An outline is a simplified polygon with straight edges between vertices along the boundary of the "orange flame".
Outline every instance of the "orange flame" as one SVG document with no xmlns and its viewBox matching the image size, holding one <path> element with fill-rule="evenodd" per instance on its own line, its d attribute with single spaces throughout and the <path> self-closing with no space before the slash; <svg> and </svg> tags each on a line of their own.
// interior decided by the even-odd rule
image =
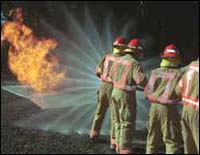
<svg viewBox="0 0 200 155">
<path fill-rule="evenodd" d="M 55 56 L 54 57 L 49 51 L 57 47 L 57 42 L 53 39 L 39 39 L 34 36 L 33 31 L 28 27 L 22 23 L 23 19 L 22 17 L 22 13 L 20 10 L 16 11 L 15 20 L 6 22 L 2 27 L 1 36 L 1 40 L 7 40 L 11 44 L 9 50 L 9 67 L 12 73 L 16 75 L 17 79 L 23 84 L 29 85 L 35 90 L 39 92 L 47 92 L 52 91 L 59 88 L 63 82 L 65 75 L 65 71 L 59 71 L 59 63 Z"/>
</svg>

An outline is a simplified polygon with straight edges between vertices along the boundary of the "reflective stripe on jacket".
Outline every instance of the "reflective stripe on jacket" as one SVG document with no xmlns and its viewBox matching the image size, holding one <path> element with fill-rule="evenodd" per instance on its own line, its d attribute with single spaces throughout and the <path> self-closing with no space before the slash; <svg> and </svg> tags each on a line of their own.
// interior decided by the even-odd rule
<svg viewBox="0 0 200 155">
<path fill-rule="evenodd" d="M 199 107 L 199 61 L 193 61 L 189 66 L 187 69 L 187 70 L 180 81 L 177 87 L 179 93 L 181 93 L 183 104 L 188 105 L 196 109 L 200 108 Z"/>
<path fill-rule="evenodd" d="M 181 99 L 181 97 L 177 95 L 176 94 L 175 90 L 176 86 L 182 75 L 182 73 L 180 69 L 176 68 L 161 67 L 156 69 L 151 72 L 150 78 L 146 87 L 145 88 L 145 94 L 147 99 L 151 102 L 163 104 L 173 104 L 179 102 Z"/>
</svg>

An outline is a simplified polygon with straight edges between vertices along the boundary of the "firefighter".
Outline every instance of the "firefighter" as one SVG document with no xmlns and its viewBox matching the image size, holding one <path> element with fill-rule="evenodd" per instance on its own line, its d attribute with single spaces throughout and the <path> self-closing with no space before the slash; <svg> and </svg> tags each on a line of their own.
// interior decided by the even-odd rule
<svg viewBox="0 0 200 155">
<path fill-rule="evenodd" d="M 181 79 L 178 84 L 176 90 L 177 94 L 181 95 L 182 97 L 182 102 L 184 106 L 183 107 L 181 124 L 182 128 L 182 135 L 184 143 L 184 153 L 187 154 L 199 154 L 199 60 L 195 60 L 197 61 L 194 61 L 188 66 L 186 71 Z"/>
<path fill-rule="evenodd" d="M 173 154 L 179 152 L 179 141 L 178 136 L 179 130 L 179 121 L 180 121 L 176 103 L 179 103 L 180 97 L 176 93 L 176 86 L 178 82 L 182 75 L 181 70 L 179 66 L 181 61 L 180 54 L 178 50 L 174 44 L 170 44 L 166 46 L 166 47 L 161 57 L 162 58 L 161 62 L 160 67 L 152 71 L 148 82 L 145 88 L 145 94 L 148 101 L 152 103 L 149 111 L 148 122 L 148 126 L 147 124 L 148 131 L 146 147 L 146 154 L 153 154 L 157 152 L 161 140 L 163 141 L 166 147 L 166 154 Z"/>
<path fill-rule="evenodd" d="M 136 86 L 139 85 L 142 87 L 146 86 L 145 85 L 147 80 L 146 79 L 142 68 L 137 58 L 140 54 L 141 52 L 138 38 L 134 38 L 128 43 L 127 47 L 124 51 L 125 55 L 119 58 L 114 63 L 110 73 L 113 83 L 114 89 L 113 87 L 112 96 L 112 102 L 114 109 L 115 132 L 116 140 L 116 146 L 117 144 L 116 152 L 122 154 L 131 154 L 132 152 L 132 145 L 131 145 L 133 133 L 134 132 L 136 116 L 136 96 L 135 94 Z"/>
<path fill-rule="evenodd" d="M 115 57 L 120 57 L 123 53 L 124 48 L 126 47 L 125 43 L 125 39 L 122 37 L 117 37 L 114 43 L 113 44 L 113 54 L 109 54 L 105 56 L 104 57 L 99 64 L 96 69 L 96 74 L 100 79 L 101 77 L 101 83 L 100 88 L 97 93 L 98 98 L 97 101 L 97 105 L 95 115 L 93 120 L 92 127 L 90 133 L 90 137 L 91 139 L 95 139 L 99 136 L 102 123 L 103 120 L 107 109 L 110 104 L 111 106 L 111 95 L 113 87 L 112 82 L 109 76 L 108 76 Z M 111 149 L 115 149 L 115 135 L 113 121 L 114 117 L 113 119 L 112 105 L 110 108 L 111 122 L 111 131 L 110 135 Z"/>
</svg>

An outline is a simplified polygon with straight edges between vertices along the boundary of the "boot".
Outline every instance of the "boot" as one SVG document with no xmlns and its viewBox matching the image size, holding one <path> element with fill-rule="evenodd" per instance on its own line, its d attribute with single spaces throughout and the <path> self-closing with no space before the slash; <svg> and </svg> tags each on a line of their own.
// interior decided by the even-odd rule
<svg viewBox="0 0 200 155">
<path fill-rule="evenodd" d="M 99 136 L 99 131 L 91 130 L 90 133 L 90 139 L 93 140 L 97 139 Z"/>
<path fill-rule="evenodd" d="M 132 149 L 120 149 L 119 154 L 133 154 L 133 153 Z"/>
<path fill-rule="evenodd" d="M 110 146 L 111 150 L 115 150 L 116 148 L 116 143 L 115 139 L 111 139 L 110 144 Z"/>
</svg>

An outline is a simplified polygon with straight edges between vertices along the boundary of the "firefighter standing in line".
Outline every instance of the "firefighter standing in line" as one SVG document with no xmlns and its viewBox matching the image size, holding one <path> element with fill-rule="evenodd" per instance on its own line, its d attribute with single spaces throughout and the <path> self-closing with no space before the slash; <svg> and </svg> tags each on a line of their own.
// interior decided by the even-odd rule
<svg viewBox="0 0 200 155">
<path fill-rule="evenodd" d="M 145 93 L 147 100 L 151 102 L 151 106 L 149 111 L 148 126 L 148 132 L 146 148 L 146 154 L 156 154 L 161 141 L 162 139 L 166 147 L 166 154 L 173 154 L 179 152 L 179 141 L 178 136 L 179 130 L 179 114 L 177 109 L 176 104 L 181 100 L 179 96 L 176 95 L 176 86 L 182 75 L 181 69 L 179 67 L 180 61 L 181 63 L 180 55 L 178 50 L 174 44 L 169 44 L 165 49 L 161 57 L 162 57 L 160 67 L 152 71 L 147 85 L 145 88 Z"/>
<path fill-rule="evenodd" d="M 182 135 L 184 143 L 184 153 L 187 154 L 199 154 L 199 60 L 195 60 L 197 61 L 194 61 L 188 66 L 186 71 L 183 76 L 179 82 L 176 89 L 177 94 L 181 95 L 182 97 L 183 107 L 181 124 L 182 126 Z"/>
<path fill-rule="evenodd" d="M 111 103 L 111 95 L 113 87 L 112 82 L 109 76 L 108 75 L 110 71 L 110 69 L 113 63 L 115 57 L 121 57 L 126 46 L 125 43 L 125 39 L 122 37 L 117 37 L 114 43 L 113 44 L 113 54 L 109 54 L 105 56 L 104 57 L 99 64 L 96 69 L 96 74 L 100 79 L 101 77 L 101 83 L 100 88 L 98 91 L 98 93 L 97 106 L 90 133 L 90 137 L 91 139 L 95 139 L 99 136 L 102 123 L 107 109 L 110 104 L 111 125 L 111 131 L 110 135 L 111 145 L 111 149 L 115 149 L 115 134 L 113 122 L 113 115 Z"/>
<path fill-rule="evenodd" d="M 139 56 L 140 56 L 141 50 L 140 52 L 139 40 L 136 38 L 130 41 L 127 47 L 124 51 L 125 55 L 116 60 L 113 66 L 110 74 L 112 79 L 114 88 L 113 87 L 112 96 L 112 103 L 114 108 L 115 126 L 116 146 L 117 144 L 116 152 L 122 154 L 131 154 L 132 152 L 132 147 L 131 143 L 135 125 L 136 115 L 136 99 L 135 94 L 136 86 L 139 85 L 143 87 L 146 85 L 146 79 L 142 68 L 138 60 L 135 59 Z"/>
</svg>

